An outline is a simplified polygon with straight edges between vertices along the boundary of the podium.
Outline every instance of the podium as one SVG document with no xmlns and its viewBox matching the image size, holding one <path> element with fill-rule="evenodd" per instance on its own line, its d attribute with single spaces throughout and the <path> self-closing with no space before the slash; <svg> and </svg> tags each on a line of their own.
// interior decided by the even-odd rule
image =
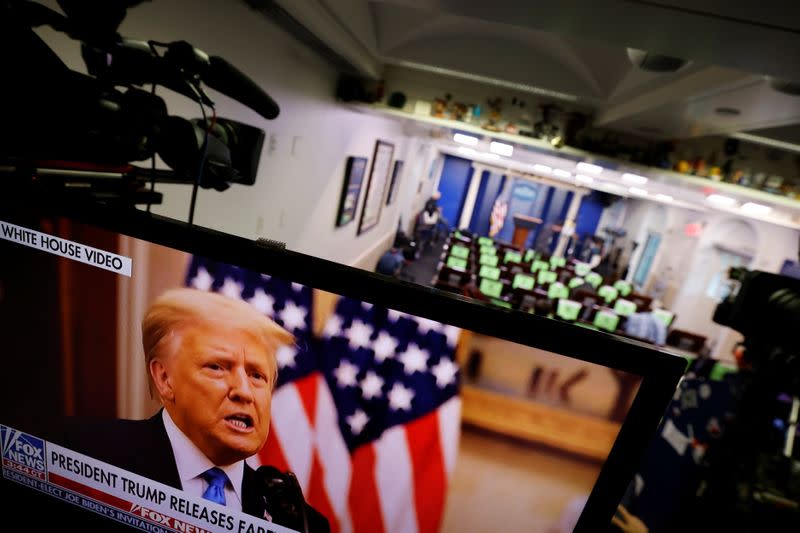
<svg viewBox="0 0 800 533">
<path fill-rule="evenodd" d="M 530 231 L 542 223 L 542 219 L 520 214 L 513 214 L 514 229 L 512 243 L 515 247 L 522 248 L 524 247 L 529 235 Z"/>
</svg>

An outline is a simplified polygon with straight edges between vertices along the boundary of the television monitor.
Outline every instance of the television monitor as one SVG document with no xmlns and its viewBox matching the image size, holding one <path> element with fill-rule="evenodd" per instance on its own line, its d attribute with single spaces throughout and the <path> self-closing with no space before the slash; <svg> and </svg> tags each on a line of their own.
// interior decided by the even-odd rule
<svg viewBox="0 0 800 533">
<path fill-rule="evenodd" d="M 555 272 L 544 270 L 539 270 L 537 276 L 537 280 L 539 285 L 543 285 L 552 283 L 557 280 L 557 273 Z"/>
<path fill-rule="evenodd" d="M 579 314 L 582 307 L 582 303 L 571 300 L 562 297 L 558 302 L 557 306 L 556 315 L 564 320 L 573 321 L 577 320 Z"/>
<path fill-rule="evenodd" d="M 468 247 L 463 245 L 456 244 L 451 247 L 449 255 L 460 258 L 467 259 L 469 256 L 470 251 Z"/>
<path fill-rule="evenodd" d="M 451 268 L 457 270 L 465 272 L 468 268 L 468 264 L 467 260 L 462 258 L 453 256 L 452 255 L 447 258 L 446 265 Z"/>
<path fill-rule="evenodd" d="M 627 317 L 635 313 L 637 309 L 636 303 L 630 301 L 623 298 L 618 298 L 614 304 L 614 312 L 619 315 Z"/>
<path fill-rule="evenodd" d="M 323 520 L 339 531 L 545 531 L 567 508 L 581 511 L 574 531 L 599 531 L 608 524 L 675 389 L 684 367 L 683 360 L 625 339 L 485 303 L 210 230 L 201 229 L 139 211 L 0 196 L 0 322 L 7 379 L 0 391 L 0 437 L 3 457 L 1 487 L 8 531 L 36 530 L 46 516 L 80 530 L 211 531 L 302 531 L 317 531 Z M 212 443 L 265 430 L 270 423 L 263 446 L 241 464 L 243 448 L 219 447 L 238 456 L 233 465 L 242 472 L 242 495 L 229 494 L 223 507 L 216 481 L 183 470 Z M 535 368 L 557 368 L 566 380 L 570 369 L 587 374 L 565 400 L 540 402 L 528 394 L 529 378 Z M 294 343 L 259 344 L 244 325 L 252 323 L 275 334 L 278 326 L 294 334 Z M 196 304 L 195 314 L 170 322 L 163 314 L 178 293 Z M 229 320 L 199 304 L 210 301 L 242 311 L 248 320 Z M 557 498 L 530 498 L 530 485 L 559 486 Z M 145 364 L 142 320 L 149 317 L 147 349 L 159 362 Z M 209 417 L 209 427 L 192 430 L 185 417 Z M 477 373 L 467 370 L 473 353 L 487 354 Z M 542 411 L 561 428 L 556 434 L 539 425 Z M 275 371 L 260 366 L 274 356 L 277 371 L 274 389 L 265 389 Z M 241 405 L 233 411 L 215 411 L 216 400 Z M 198 405 L 184 411 L 171 409 L 189 398 Z M 625 391 L 611 385 L 615 376 L 627 376 Z M 252 415 L 246 407 L 257 398 L 260 406 Z M 151 397 L 149 379 L 157 380 Z"/>
<path fill-rule="evenodd" d="M 479 277 L 488 279 L 493 280 L 498 280 L 500 276 L 500 269 L 497 267 L 485 265 L 481 265 L 479 272 Z"/>
<path fill-rule="evenodd" d="M 479 260 L 479 264 L 488 266 L 492 267 L 496 267 L 498 263 L 498 256 L 494 255 L 481 254 Z"/>
<path fill-rule="evenodd" d="M 521 288 L 527 290 L 533 290 L 535 283 L 534 277 L 524 274 L 515 274 L 512 284 L 512 289 Z"/>
<path fill-rule="evenodd" d="M 507 251 L 504 256 L 504 263 L 512 262 L 514 263 L 518 263 L 522 262 L 522 255 L 520 252 L 512 251 Z"/>
</svg>

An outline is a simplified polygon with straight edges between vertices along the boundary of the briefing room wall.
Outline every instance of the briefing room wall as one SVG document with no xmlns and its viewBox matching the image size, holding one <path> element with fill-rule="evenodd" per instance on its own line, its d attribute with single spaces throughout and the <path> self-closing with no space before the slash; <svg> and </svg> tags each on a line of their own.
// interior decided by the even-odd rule
<svg viewBox="0 0 800 533">
<path fill-rule="evenodd" d="M 131 8 L 119 31 L 127 37 L 168 42 L 183 39 L 211 54 L 223 57 L 243 71 L 271 95 L 281 108 L 279 117 L 271 121 L 265 120 L 246 107 L 212 90 L 208 92 L 215 101 L 218 115 L 254 125 L 265 130 L 266 137 L 255 186 L 233 186 L 225 192 L 202 190 L 198 194 L 195 218 L 196 224 L 251 238 L 264 237 L 284 241 L 289 248 L 344 263 L 372 268 L 370 251 L 377 253 L 396 228 L 399 202 L 383 208 L 378 225 L 359 236 L 355 235 L 365 193 L 362 189 L 355 221 L 341 228 L 334 227 L 347 155 L 367 157 L 371 164 L 376 139 L 381 139 L 395 144 L 394 159 L 404 159 L 406 140 L 400 122 L 351 111 L 334 100 L 337 73 L 316 54 L 242 2 L 216 2 L 212 0 L 161 0 Z M 188 216 L 191 189 L 187 186 L 159 184 L 157 189 L 165 194 L 163 204 L 153 208 L 156 213 L 183 220 Z M 71 68 L 85 71 L 76 42 L 45 29 L 47 40 Z M 200 117 L 200 108 L 189 99 L 159 87 L 158 94 L 164 97 L 171 114 L 189 117 Z M 47 4 L 57 9 L 55 1 L 49 0 Z"/>
</svg>

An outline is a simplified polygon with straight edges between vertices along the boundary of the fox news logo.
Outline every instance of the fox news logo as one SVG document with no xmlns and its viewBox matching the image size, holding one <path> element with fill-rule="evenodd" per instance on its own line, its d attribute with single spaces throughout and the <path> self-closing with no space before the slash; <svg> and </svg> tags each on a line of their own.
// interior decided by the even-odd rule
<svg viewBox="0 0 800 533">
<path fill-rule="evenodd" d="M 44 441 L 40 439 L 5 426 L 0 426 L 0 441 L 2 448 L 3 467 L 15 470 L 29 476 L 44 480 L 45 469 Z"/>
</svg>

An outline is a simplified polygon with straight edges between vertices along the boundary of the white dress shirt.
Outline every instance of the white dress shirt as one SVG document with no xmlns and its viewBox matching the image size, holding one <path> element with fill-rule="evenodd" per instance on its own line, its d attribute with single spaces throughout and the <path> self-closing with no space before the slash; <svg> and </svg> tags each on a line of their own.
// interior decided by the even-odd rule
<svg viewBox="0 0 800 533">
<path fill-rule="evenodd" d="M 191 496 L 201 499 L 209 484 L 200 476 L 209 469 L 216 466 L 197 447 L 175 424 L 166 410 L 162 408 L 162 417 L 175 459 L 179 476 L 183 490 Z M 242 510 L 242 498 L 241 491 L 244 469 L 244 461 L 239 461 L 230 465 L 217 467 L 225 472 L 229 481 L 224 488 L 226 506 L 238 511 Z"/>
</svg>

